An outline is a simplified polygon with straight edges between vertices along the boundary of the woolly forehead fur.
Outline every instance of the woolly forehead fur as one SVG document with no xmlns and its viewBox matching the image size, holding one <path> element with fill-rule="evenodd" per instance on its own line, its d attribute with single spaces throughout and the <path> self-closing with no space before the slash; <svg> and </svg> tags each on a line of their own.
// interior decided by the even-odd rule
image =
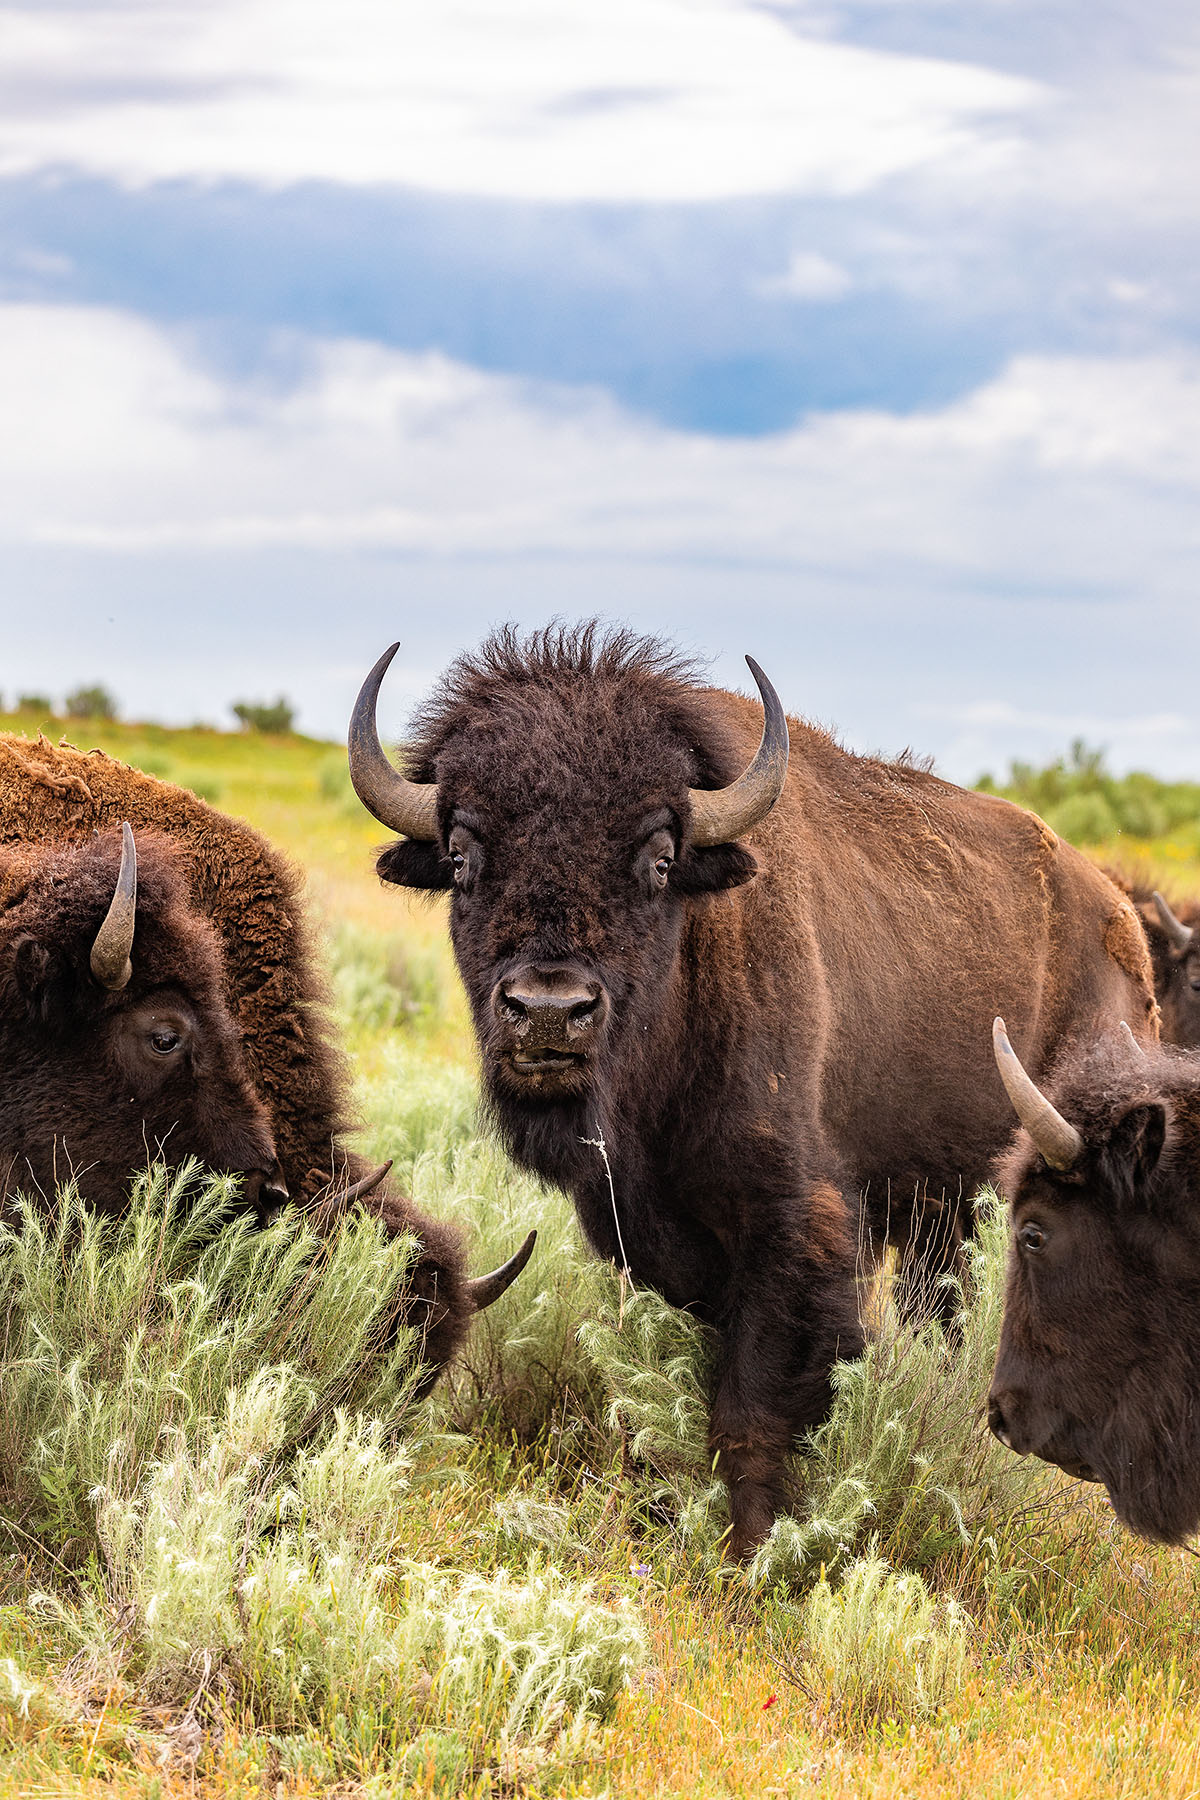
<svg viewBox="0 0 1200 1800">
<path fill-rule="evenodd" d="M 505 815 L 562 807 L 564 771 L 577 771 L 586 781 L 571 795 L 573 810 L 586 793 L 586 804 L 607 827 L 631 805 L 637 812 L 678 798 L 688 786 L 720 786 L 735 778 L 744 761 L 699 679 L 696 666 L 656 640 L 619 629 L 604 631 L 593 621 L 574 628 L 552 626 L 523 639 L 511 625 L 497 632 L 477 651 L 456 660 L 416 716 L 409 746 L 410 772 L 415 780 L 448 782 L 450 802 L 486 801 Z"/>
<path fill-rule="evenodd" d="M 1072 1199 L 1107 1209 L 1113 1202 L 1112 1184 L 1102 1178 L 1103 1156 L 1118 1125 L 1133 1108 L 1155 1104 L 1163 1106 L 1167 1114 L 1166 1147 L 1157 1172 L 1156 1198 L 1165 1204 L 1175 1201 L 1193 1206 L 1200 1184 L 1200 1057 L 1171 1045 L 1146 1043 L 1139 1058 L 1120 1034 L 1110 1034 L 1066 1054 L 1041 1086 L 1058 1111 L 1080 1132 L 1085 1148 L 1079 1171 L 1061 1178 Z M 1020 1204 L 1032 1179 L 1046 1174 L 1028 1135 L 1021 1131 L 997 1167 L 998 1185 L 1014 1206 Z"/>
<path fill-rule="evenodd" d="M 121 859 L 120 833 L 110 828 L 94 838 L 73 843 L 27 844 L 0 847 L 0 944 L 8 946 L 24 935 L 34 936 L 47 950 L 60 952 L 85 978 L 91 947 L 113 897 Z M 172 984 L 210 1000 L 218 994 L 224 974 L 216 931 L 189 904 L 180 853 L 170 840 L 156 832 L 137 832 L 138 886 L 131 992 Z"/>
</svg>

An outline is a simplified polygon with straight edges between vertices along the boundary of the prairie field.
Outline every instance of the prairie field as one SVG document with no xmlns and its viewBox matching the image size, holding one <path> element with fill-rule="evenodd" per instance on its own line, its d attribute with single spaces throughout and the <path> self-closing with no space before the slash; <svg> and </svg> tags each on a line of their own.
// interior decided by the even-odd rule
<svg viewBox="0 0 1200 1800">
<path fill-rule="evenodd" d="M 354 1065 L 361 1148 L 384 1159 L 426 1211 L 462 1221 L 475 1269 L 495 1266 L 535 1224 L 539 1247 L 525 1276 L 476 1326 L 452 1378 L 414 1405 L 400 1347 L 377 1350 L 371 1310 L 410 1252 L 361 1223 L 324 1246 L 287 1218 L 265 1232 L 204 1229 L 226 1196 L 219 1178 L 139 1176 L 128 1220 L 102 1228 L 67 1195 L 60 1219 L 7 1234 L 0 1270 L 4 1403 L 0 1413 L 0 1796 L 770 1795 L 844 1797 L 1200 1795 L 1200 1560 L 1130 1538 L 1095 1491 L 1007 1453 L 987 1435 L 981 1412 L 998 1324 L 1004 1219 L 985 1197 L 959 1344 L 897 1325 L 884 1282 L 863 1298 L 878 1331 L 863 1362 L 840 1368 L 834 1414 L 794 1463 L 794 1505 L 748 1571 L 723 1562 L 724 1502 L 703 1450 L 709 1344 L 702 1328 L 588 1258 L 566 1200 L 513 1168 L 479 1126 L 470 1024 L 446 944 L 444 906 L 380 887 L 372 854 L 385 835 L 352 796 L 340 747 L 305 739 L 133 725 L 71 725 L 9 714 L 0 729 L 64 731 L 247 818 L 303 867 L 327 962 L 332 1006 Z M 1121 826 L 1088 853 L 1154 877 L 1174 896 L 1200 891 L 1200 807 L 1103 785 L 1078 755 L 1048 797 L 1086 835 Z"/>
</svg>

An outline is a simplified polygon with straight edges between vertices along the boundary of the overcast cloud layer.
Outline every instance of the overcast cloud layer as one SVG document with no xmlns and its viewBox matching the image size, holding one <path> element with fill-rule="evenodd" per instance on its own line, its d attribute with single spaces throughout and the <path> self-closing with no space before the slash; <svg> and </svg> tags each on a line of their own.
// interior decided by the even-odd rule
<svg viewBox="0 0 1200 1800">
<path fill-rule="evenodd" d="M 1200 163 L 1200 28 L 1182 5 L 753 4 L 716 0 L 477 0 L 55 5 L 0 8 L 0 408 L 17 427 L 0 437 L 0 578 L 12 600 L 4 688 L 109 679 L 132 711 L 215 716 L 235 694 L 288 690 L 309 729 L 338 733 L 364 661 L 396 634 L 412 646 L 396 681 L 397 704 L 496 619 L 599 611 L 678 636 L 734 681 L 745 648 L 778 672 L 790 705 L 839 724 L 856 744 L 928 748 L 958 777 L 1086 735 L 1123 761 L 1200 774 L 1200 737 L 1192 691 L 1200 470 L 1196 170 Z"/>
</svg>

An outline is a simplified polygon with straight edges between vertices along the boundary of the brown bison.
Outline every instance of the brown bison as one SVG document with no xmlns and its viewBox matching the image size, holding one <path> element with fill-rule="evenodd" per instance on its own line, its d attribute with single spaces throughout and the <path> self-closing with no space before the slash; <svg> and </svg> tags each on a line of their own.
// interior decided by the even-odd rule
<svg viewBox="0 0 1200 1800">
<path fill-rule="evenodd" d="M 390 650 L 366 679 L 350 728 L 351 776 L 374 816 L 406 838 L 382 851 L 377 867 L 386 882 L 451 891 L 450 934 L 474 1014 L 489 1110 L 516 1160 L 569 1190 L 591 1245 L 718 1328 L 723 1348 L 711 1411 L 711 1443 L 731 1494 L 733 1554 L 744 1557 L 768 1530 L 783 1498 L 785 1461 L 796 1439 L 828 1411 L 833 1361 L 858 1353 L 862 1339 L 855 1291 L 860 1193 L 871 1233 L 901 1246 L 910 1305 L 919 1302 L 921 1256 L 949 1267 L 960 1237 L 960 1200 L 981 1182 L 1012 1125 L 981 1046 L 1000 995 L 1019 1019 L 1040 1070 L 1063 1038 L 1128 1018 L 1144 1029 L 1155 1008 L 1145 941 L 1130 906 L 1102 874 L 1028 813 L 998 799 L 959 790 L 917 767 L 848 754 L 821 729 L 790 722 L 764 674 L 750 662 L 763 704 L 698 684 L 688 666 L 651 641 L 590 626 L 519 639 L 509 628 L 454 665 L 417 719 L 405 779 L 381 752 L 373 715 Z"/>
<path fill-rule="evenodd" d="M 186 793 L 98 754 L 0 736 L 0 1192 L 53 1196 L 55 1185 L 73 1177 L 91 1204 L 114 1211 L 126 1204 L 130 1170 L 155 1158 L 176 1165 L 189 1156 L 242 1177 L 245 1201 L 267 1215 L 290 1196 L 328 1223 L 347 1202 L 367 1205 L 394 1231 L 411 1230 L 422 1240 L 407 1315 L 424 1330 L 422 1358 L 435 1370 L 451 1356 L 474 1311 L 504 1290 L 530 1246 L 502 1271 L 474 1282 L 465 1279 L 458 1233 L 424 1216 L 343 1144 L 347 1121 L 342 1063 L 331 1042 L 294 875 L 258 834 Z"/>
<path fill-rule="evenodd" d="M 1161 1017 L 1160 1035 L 1164 1041 L 1187 1048 L 1200 1048 L 1200 929 L 1200 901 L 1180 903 L 1177 915 L 1160 892 L 1134 889 L 1132 897 L 1142 919 L 1150 950 Z"/>
<path fill-rule="evenodd" d="M 1196 1056 L 1113 1033 L 1065 1057 L 1040 1092 L 1012 1050 L 1002 1019 L 995 1022 L 996 1056 L 1023 1128 L 998 1169 L 998 1184 L 1010 1202 L 1012 1228 L 1002 1332 L 988 1404 L 990 1428 L 1011 1450 L 1039 1456 L 1080 1479 L 1103 1482 L 1119 1519 L 1145 1538 L 1179 1544 L 1200 1526 L 1200 1069 Z"/>
</svg>

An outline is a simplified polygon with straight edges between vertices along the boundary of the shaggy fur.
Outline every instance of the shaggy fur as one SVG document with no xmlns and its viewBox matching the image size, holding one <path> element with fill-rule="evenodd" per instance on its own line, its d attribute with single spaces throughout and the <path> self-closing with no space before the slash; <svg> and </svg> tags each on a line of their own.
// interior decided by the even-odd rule
<svg viewBox="0 0 1200 1800">
<path fill-rule="evenodd" d="M 1181 950 L 1174 946 L 1163 928 L 1152 898 L 1156 883 L 1127 879 L 1116 871 L 1106 870 L 1134 903 L 1149 946 L 1161 1019 L 1161 1040 L 1186 1048 L 1200 1048 L 1200 931 L 1192 944 Z M 1200 900 L 1190 899 L 1176 903 L 1166 896 L 1180 922 L 1194 929 L 1200 926 Z"/>
<path fill-rule="evenodd" d="M 1140 1058 L 1120 1037 L 1111 1035 L 1062 1061 L 1043 1089 L 1084 1140 L 1079 1165 L 1062 1174 L 1049 1169 L 1023 1130 L 998 1168 L 998 1184 L 1011 1202 L 1012 1228 L 1004 1322 L 989 1402 L 991 1428 L 1016 1452 L 1036 1454 L 1079 1476 L 1104 1482 L 1116 1514 L 1134 1531 L 1153 1540 L 1179 1544 L 1200 1526 L 1200 1059 L 1178 1049 L 1148 1045 Z"/>
<path fill-rule="evenodd" d="M 734 1553 L 745 1556 L 772 1524 L 789 1446 L 829 1408 L 831 1364 L 861 1347 L 855 1280 L 858 1198 L 865 1189 L 869 1232 L 902 1245 L 908 1303 L 927 1304 L 938 1272 L 954 1264 L 962 1236 L 960 1200 L 981 1181 L 1012 1123 L 987 1047 L 992 1015 L 1010 1008 L 1033 1068 L 1041 1068 L 1063 1038 L 1122 1018 L 1153 1030 L 1154 1000 L 1144 942 L 1131 930 L 1133 968 L 1111 953 L 1105 934 L 1129 908 L 1108 880 L 1025 811 L 951 787 L 917 766 L 849 755 L 822 731 L 793 720 L 789 776 L 779 804 L 745 842 L 698 848 L 689 843 L 689 789 L 727 785 L 752 759 L 762 727 L 759 705 L 697 683 L 687 666 L 650 641 L 589 627 L 519 639 L 510 629 L 453 666 L 417 720 L 409 774 L 439 784 L 440 843 L 397 842 L 378 861 L 383 879 L 421 888 L 452 887 L 451 938 L 474 1013 L 490 1110 L 514 1157 L 569 1190 L 594 1249 L 628 1264 L 634 1276 L 717 1324 L 725 1347 L 710 1419 L 712 1446 L 731 1489 Z M 600 996 L 579 1041 L 589 1047 L 555 1073 L 522 1074 L 504 1001 L 507 984 L 535 967 Z"/>
<path fill-rule="evenodd" d="M 105 993 L 90 975 L 89 952 L 113 895 L 120 859 L 120 842 L 112 832 L 84 844 L 52 847 L 21 845 L 0 850 L 0 1150 L 0 1187 L 6 1197 L 18 1190 L 53 1196 L 55 1184 L 73 1176 L 96 1208 L 115 1213 L 127 1204 L 129 1171 L 153 1156 L 175 1166 L 193 1155 L 212 1167 L 244 1175 L 248 1199 L 275 1173 L 276 1156 L 266 1108 L 253 1086 L 238 1033 L 225 1001 L 221 956 L 211 924 L 191 911 L 171 841 L 144 833 L 139 846 L 139 890 L 132 979 L 120 992 Z"/>
<path fill-rule="evenodd" d="M 369 1171 L 367 1163 L 343 1144 L 348 1124 L 344 1062 L 332 1042 L 295 872 L 255 831 L 178 788 L 103 755 L 0 734 L 0 1001 L 19 993 L 27 1009 L 29 978 L 42 955 L 54 971 L 29 1010 L 4 1020 L 0 1158 L 23 1165 L 13 1179 L 51 1191 L 64 1151 L 90 1200 L 117 1205 L 129 1172 L 162 1144 L 173 1158 L 192 1148 L 216 1168 L 261 1167 L 247 1158 L 246 1133 L 272 1141 L 291 1198 L 326 1221 L 337 1209 L 318 1205 Z M 414 1231 L 424 1246 L 413 1280 L 414 1321 L 425 1327 L 424 1360 L 440 1368 L 463 1336 L 473 1309 L 463 1291 L 462 1249 L 457 1231 L 420 1214 L 405 1196 L 385 1186 L 363 1203 L 394 1231 Z M 158 1091 L 113 1096 L 128 1068 L 114 1050 L 116 1023 L 136 1003 L 165 991 L 183 995 L 204 1020 L 205 1068 Z M 130 989 L 106 996 L 90 978 L 87 955 L 114 888 L 122 820 L 132 823 L 139 850 L 138 919 Z"/>
</svg>

